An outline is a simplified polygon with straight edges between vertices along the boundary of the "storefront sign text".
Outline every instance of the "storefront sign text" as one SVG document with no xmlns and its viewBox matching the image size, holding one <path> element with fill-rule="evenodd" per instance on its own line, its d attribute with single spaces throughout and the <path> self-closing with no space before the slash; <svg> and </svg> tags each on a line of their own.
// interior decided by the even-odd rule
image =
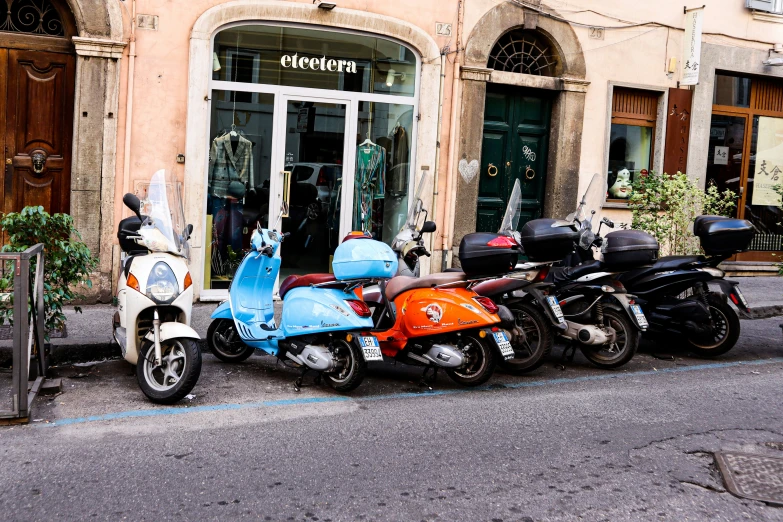
<svg viewBox="0 0 783 522">
<path fill-rule="evenodd" d="M 323 57 L 311 57 L 303 56 L 299 57 L 297 53 L 293 55 L 282 55 L 280 62 L 282 67 L 287 68 L 316 70 L 334 72 L 356 73 L 356 62 L 348 60 L 341 60 Z"/>
<path fill-rule="evenodd" d="M 682 64 L 682 72 L 680 85 L 697 85 L 699 78 L 699 72 L 701 48 L 702 26 L 704 11 L 703 7 L 687 11 L 685 25 L 685 35 L 683 49 Z"/>
<path fill-rule="evenodd" d="M 752 205 L 777 206 L 781 205 L 781 196 L 776 190 L 783 182 L 783 119 L 760 116 L 758 126 L 758 142 L 755 163 L 755 169 L 753 182 Z"/>
</svg>

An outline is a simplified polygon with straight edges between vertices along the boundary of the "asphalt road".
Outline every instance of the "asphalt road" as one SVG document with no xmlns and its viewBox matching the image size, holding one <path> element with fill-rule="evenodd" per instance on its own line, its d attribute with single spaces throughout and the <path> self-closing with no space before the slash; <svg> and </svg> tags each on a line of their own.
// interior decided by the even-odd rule
<svg viewBox="0 0 783 522">
<path fill-rule="evenodd" d="M 432 392 L 417 385 L 418 373 L 402 367 L 376 366 L 365 384 L 348 399 L 320 386 L 308 386 L 297 395 L 290 386 L 296 375 L 265 357 L 255 357 L 238 366 L 223 365 L 207 354 L 195 398 L 178 408 L 157 408 L 144 400 L 127 365 L 121 361 L 59 369 L 66 391 L 61 396 L 37 399 L 32 425 L 0 429 L 0 517 L 5 520 L 187 520 L 232 519 L 320 521 L 365 520 L 443 521 L 582 520 L 783 520 L 783 509 L 734 497 L 725 491 L 713 462 L 712 451 L 732 449 L 783 457 L 783 419 L 781 401 L 783 346 L 779 319 L 743 321 L 743 335 L 737 348 L 719 360 L 698 360 L 675 351 L 673 360 L 665 360 L 662 347 L 648 345 L 625 369 L 609 372 L 592 369 L 580 355 L 563 369 L 557 367 L 560 348 L 542 369 L 524 378 L 498 375 L 482 390 L 461 390 L 441 375 Z"/>
</svg>

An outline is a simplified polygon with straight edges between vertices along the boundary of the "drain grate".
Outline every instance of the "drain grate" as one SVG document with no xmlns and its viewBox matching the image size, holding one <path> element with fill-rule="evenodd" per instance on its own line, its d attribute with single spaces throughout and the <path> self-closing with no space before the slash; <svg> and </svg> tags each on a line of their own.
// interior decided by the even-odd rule
<svg viewBox="0 0 783 522">
<path fill-rule="evenodd" d="M 770 457 L 756 454 L 733 452 L 717 452 L 715 456 L 718 467 L 723 477 L 727 490 L 736 496 L 764 502 L 783 505 L 783 458 Z"/>
</svg>

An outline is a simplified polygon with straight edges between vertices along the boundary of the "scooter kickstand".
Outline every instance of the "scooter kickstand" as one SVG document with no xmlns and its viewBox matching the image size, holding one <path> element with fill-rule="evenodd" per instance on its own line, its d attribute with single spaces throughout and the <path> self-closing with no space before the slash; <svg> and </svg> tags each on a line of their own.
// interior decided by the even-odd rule
<svg viewBox="0 0 783 522">
<path fill-rule="evenodd" d="M 419 386 L 428 388 L 431 392 L 433 389 L 432 385 L 436 382 L 437 377 L 438 367 L 431 367 L 427 366 L 424 370 L 422 376 Z M 429 370 L 432 370 L 432 375 L 430 379 L 427 376 Z"/>
<path fill-rule="evenodd" d="M 562 354 L 560 361 L 554 367 L 560 370 L 565 371 L 565 362 L 572 363 L 575 356 L 577 345 L 571 341 L 565 348 Z"/>
</svg>

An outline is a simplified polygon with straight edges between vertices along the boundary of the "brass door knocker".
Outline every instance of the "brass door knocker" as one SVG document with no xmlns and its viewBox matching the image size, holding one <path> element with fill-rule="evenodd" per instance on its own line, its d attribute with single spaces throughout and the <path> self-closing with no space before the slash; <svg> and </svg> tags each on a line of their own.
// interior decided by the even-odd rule
<svg viewBox="0 0 783 522">
<path fill-rule="evenodd" d="M 487 172 L 490 177 L 492 177 L 496 176 L 498 172 L 498 168 L 493 164 L 489 163 Z"/>
<path fill-rule="evenodd" d="M 527 180 L 531 180 L 535 178 L 535 171 L 528 165 L 526 168 L 525 173 L 525 177 Z"/>
</svg>

